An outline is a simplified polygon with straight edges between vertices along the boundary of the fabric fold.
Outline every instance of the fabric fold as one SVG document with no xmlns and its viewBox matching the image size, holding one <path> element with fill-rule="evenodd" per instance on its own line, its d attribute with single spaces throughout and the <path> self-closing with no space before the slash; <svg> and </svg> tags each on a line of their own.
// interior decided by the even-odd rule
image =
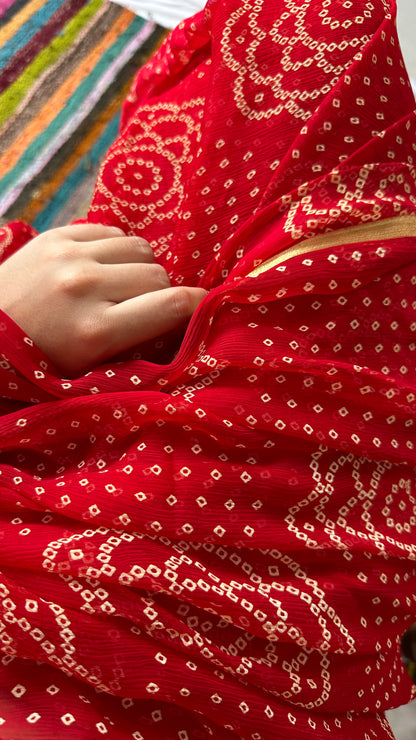
<svg viewBox="0 0 416 740">
<path fill-rule="evenodd" d="M 395 3 L 379 0 L 363 8 L 360 0 L 304 4 L 214 0 L 193 19 L 180 25 L 136 78 L 124 110 L 121 135 L 111 148 L 100 172 L 88 219 L 147 237 L 174 284 L 200 284 L 210 289 L 180 339 L 159 338 L 72 380 L 63 379 L 21 330 L 3 316 L 0 391 L 8 405 L 0 421 L 0 566 L 1 626 L 0 713 L 3 738 L 51 736 L 64 724 L 68 737 L 201 740 L 208 737 L 266 740 L 301 738 L 393 738 L 383 711 L 410 700 L 415 691 L 400 657 L 400 637 L 415 618 L 415 531 L 416 316 L 414 102 L 400 62 L 393 21 Z M 24 224 L 1 229 L 5 256 L 34 235 Z"/>
</svg>

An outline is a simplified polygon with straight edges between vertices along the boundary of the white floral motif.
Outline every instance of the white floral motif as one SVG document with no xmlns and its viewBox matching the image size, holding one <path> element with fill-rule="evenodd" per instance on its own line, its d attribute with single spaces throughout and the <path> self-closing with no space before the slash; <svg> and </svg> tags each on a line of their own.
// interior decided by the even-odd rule
<svg viewBox="0 0 416 740">
<path fill-rule="evenodd" d="M 328 0 L 315 3 L 315 12 L 321 16 L 326 35 L 320 40 L 310 34 L 305 20 L 311 0 L 301 5 L 293 0 L 284 0 L 285 9 L 273 23 L 265 22 L 265 0 L 245 0 L 239 9 L 234 11 L 226 22 L 222 40 L 222 52 L 224 61 L 235 76 L 233 88 L 236 105 L 245 116 L 259 120 L 280 114 L 284 110 L 306 122 L 310 118 L 315 107 L 313 101 L 331 89 L 345 69 L 337 58 L 337 52 L 342 51 L 349 45 L 357 52 L 369 39 L 368 35 L 354 36 L 340 42 L 340 25 L 345 29 L 352 25 L 353 10 L 346 10 L 344 19 L 339 21 L 340 7 L 336 6 L 336 17 L 331 17 Z M 327 74 L 326 86 L 305 91 L 299 79 L 299 88 L 288 86 L 288 72 L 291 80 L 296 79 L 295 73 L 299 71 L 299 77 L 306 73 L 312 77 L 314 68 Z M 271 74 L 267 59 L 261 57 L 261 50 L 269 44 L 262 44 L 266 37 L 270 38 L 280 58 L 280 70 Z M 244 64 L 237 59 L 233 49 L 238 47 L 241 60 L 241 44 L 246 48 Z M 357 11 L 357 24 L 362 15 Z M 247 15 L 251 19 L 247 25 Z"/>
<path fill-rule="evenodd" d="M 117 185 L 116 193 L 109 190 L 102 179 L 98 180 L 97 191 L 102 193 L 107 201 L 111 210 L 131 229 L 146 229 L 153 221 L 169 223 L 177 213 L 184 197 L 183 184 L 186 179 L 184 172 L 192 152 L 196 147 L 200 134 L 199 118 L 195 111 L 203 105 L 203 97 L 186 102 L 180 107 L 176 105 L 158 104 L 154 106 L 143 106 L 139 120 L 132 119 L 131 123 L 135 128 L 134 138 L 128 136 L 119 140 L 108 156 L 107 166 L 112 165 Z M 175 120 L 175 136 L 169 137 L 167 133 Z M 135 180 L 135 186 L 130 185 L 132 172 Z M 125 177 L 127 167 L 130 176 Z M 140 145 L 135 142 L 139 137 Z M 140 129 L 140 138 L 136 128 Z"/>
</svg>

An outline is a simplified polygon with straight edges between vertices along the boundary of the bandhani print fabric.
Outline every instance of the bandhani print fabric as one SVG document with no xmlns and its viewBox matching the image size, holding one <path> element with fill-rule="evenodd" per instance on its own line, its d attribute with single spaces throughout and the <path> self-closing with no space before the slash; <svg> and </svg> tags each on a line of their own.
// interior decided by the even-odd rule
<svg viewBox="0 0 416 740">
<path fill-rule="evenodd" d="M 1 608 L 0 737 L 8 740 L 40 738 L 166 740 L 392 739 L 384 711 L 411 699 L 414 689 L 400 658 L 400 637 L 416 617 L 415 576 L 416 264 L 415 103 L 403 65 L 394 25 L 395 5 L 391 0 L 278 0 L 213 0 L 202 13 L 181 24 L 137 77 L 124 108 L 121 133 L 102 166 L 88 218 L 147 237 L 174 284 L 200 284 L 209 291 L 182 336 L 161 337 L 75 379 L 65 379 L 6 315 L 1 315 L 0 538 Z M 15 222 L 1 230 L 3 258 L 34 235 L 29 226 Z"/>
</svg>

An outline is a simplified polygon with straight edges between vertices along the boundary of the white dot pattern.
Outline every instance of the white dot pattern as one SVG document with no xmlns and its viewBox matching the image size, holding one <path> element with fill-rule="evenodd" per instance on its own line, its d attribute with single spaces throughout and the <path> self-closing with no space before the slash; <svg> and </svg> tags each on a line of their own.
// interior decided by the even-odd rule
<svg viewBox="0 0 416 740">
<path fill-rule="evenodd" d="M 146 236 L 175 284 L 201 284 L 210 291 L 189 324 L 185 337 L 160 338 L 74 380 L 62 379 L 39 350 L 5 315 L 1 315 L 0 527 L 0 736 L 6 738 L 51 738 L 58 732 L 71 739 L 200 740 L 323 738 L 375 740 L 392 737 L 383 711 L 410 699 L 414 691 L 400 658 L 400 635 L 415 620 L 416 406 L 415 118 L 413 97 L 404 71 L 388 0 L 303 3 L 282 0 L 278 8 L 264 0 L 215 1 L 203 13 L 179 26 L 137 78 L 124 110 L 121 136 L 108 153 L 97 184 L 89 218 Z M 5 256 L 31 238 L 31 228 L 17 222 L 0 230 L 0 249 Z M 377 231 L 350 230 L 364 224 L 380 225 Z M 341 237 L 313 245 L 327 234 Z"/>
</svg>

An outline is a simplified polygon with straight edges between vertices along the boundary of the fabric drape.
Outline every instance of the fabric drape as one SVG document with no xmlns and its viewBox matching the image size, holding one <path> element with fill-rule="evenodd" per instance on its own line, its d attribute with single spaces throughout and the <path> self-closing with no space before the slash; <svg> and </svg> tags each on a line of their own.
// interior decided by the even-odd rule
<svg viewBox="0 0 416 740">
<path fill-rule="evenodd" d="M 410 700 L 414 689 L 400 658 L 400 636 L 415 619 L 416 215 L 414 98 L 404 69 L 394 26 L 394 0 L 281 2 L 214 0 L 201 13 L 180 25 L 139 73 L 124 108 L 121 132 L 102 165 L 88 219 L 147 237 L 174 284 L 202 285 L 209 291 L 183 335 L 159 338 L 75 379 L 62 378 L 49 361 L 5 314 L 1 317 L 0 526 L 1 612 L 0 737 L 48 738 L 61 731 L 68 738 L 196 739 L 393 738 L 383 711 Z M 14 222 L 0 231 L 4 258 L 34 234 L 28 225 Z"/>
</svg>

